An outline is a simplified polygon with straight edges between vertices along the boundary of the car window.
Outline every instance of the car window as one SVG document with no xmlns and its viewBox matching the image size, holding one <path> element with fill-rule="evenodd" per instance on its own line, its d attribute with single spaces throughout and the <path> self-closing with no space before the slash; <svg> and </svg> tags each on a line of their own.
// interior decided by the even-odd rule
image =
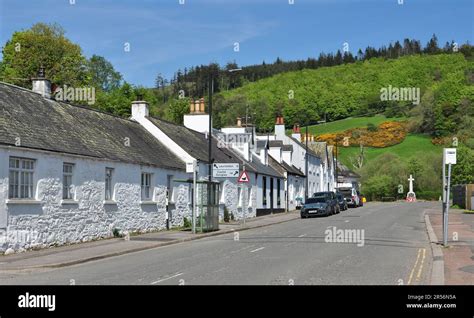
<svg viewBox="0 0 474 318">
<path fill-rule="evenodd" d="M 307 204 L 318 203 L 322 203 L 326 202 L 326 197 L 324 196 L 320 196 L 316 197 L 308 198 L 307 202 L 306 202 Z"/>
</svg>

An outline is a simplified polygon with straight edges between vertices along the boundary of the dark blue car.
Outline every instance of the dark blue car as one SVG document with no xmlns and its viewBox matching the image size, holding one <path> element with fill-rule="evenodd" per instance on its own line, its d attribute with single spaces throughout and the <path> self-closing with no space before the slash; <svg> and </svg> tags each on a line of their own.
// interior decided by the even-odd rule
<svg viewBox="0 0 474 318">
<path fill-rule="evenodd" d="M 339 213 L 340 209 L 336 196 L 334 192 L 318 192 L 313 195 L 313 197 L 307 199 L 300 212 L 302 218 L 313 216 L 328 216 L 332 214 Z"/>
</svg>

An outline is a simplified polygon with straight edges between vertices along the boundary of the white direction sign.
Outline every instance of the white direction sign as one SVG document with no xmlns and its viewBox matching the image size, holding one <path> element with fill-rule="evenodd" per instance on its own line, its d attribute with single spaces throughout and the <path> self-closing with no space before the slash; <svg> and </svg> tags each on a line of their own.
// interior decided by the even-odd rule
<svg viewBox="0 0 474 318">
<path fill-rule="evenodd" d="M 235 178 L 239 177 L 239 164 L 237 163 L 214 163 L 213 166 L 213 177 L 220 178 L 218 177 L 225 178 Z"/>
<path fill-rule="evenodd" d="M 443 157 L 444 164 L 456 164 L 456 148 L 444 148 Z"/>
</svg>

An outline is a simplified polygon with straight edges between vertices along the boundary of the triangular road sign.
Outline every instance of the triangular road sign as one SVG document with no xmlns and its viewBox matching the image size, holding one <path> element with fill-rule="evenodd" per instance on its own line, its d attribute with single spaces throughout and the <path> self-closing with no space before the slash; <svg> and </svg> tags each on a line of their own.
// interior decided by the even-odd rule
<svg viewBox="0 0 474 318">
<path fill-rule="evenodd" d="M 248 183 L 249 181 L 249 177 L 246 171 L 244 170 L 243 170 L 240 175 L 238 179 L 238 182 L 241 183 Z"/>
</svg>

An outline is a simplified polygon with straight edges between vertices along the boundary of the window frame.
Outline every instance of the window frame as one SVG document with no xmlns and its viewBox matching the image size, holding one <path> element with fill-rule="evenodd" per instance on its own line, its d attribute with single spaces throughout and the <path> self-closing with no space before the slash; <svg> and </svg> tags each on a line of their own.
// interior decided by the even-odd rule
<svg viewBox="0 0 474 318">
<path fill-rule="evenodd" d="M 72 200 L 74 199 L 74 195 L 71 190 L 73 190 L 71 188 L 73 185 L 73 180 L 75 165 L 74 163 L 67 162 L 63 162 L 63 180 L 62 195 L 62 199 L 65 200 Z M 70 182 L 66 188 L 66 178 L 70 178 Z M 71 167 L 71 171 L 66 172 L 64 167 Z M 66 190 L 67 187 L 67 192 Z M 66 193 L 66 198 L 65 196 Z"/>
<path fill-rule="evenodd" d="M 104 197 L 105 201 L 112 201 L 114 197 L 113 180 L 114 168 L 108 167 L 106 167 L 105 170 L 105 187 Z M 110 172 L 110 175 L 107 173 Z"/>
<path fill-rule="evenodd" d="M 141 175 L 141 201 L 143 202 L 152 201 L 153 197 L 152 189 L 153 185 L 152 184 L 153 173 L 146 172 L 142 172 Z M 148 185 L 147 182 L 146 182 L 148 179 Z"/>
<path fill-rule="evenodd" d="M 8 198 L 15 200 L 31 200 L 35 198 L 35 180 L 34 175 L 36 164 L 36 159 L 12 156 L 10 156 L 9 159 L 8 172 L 9 170 L 8 193 Z M 25 167 L 27 162 L 29 163 L 29 167 Z M 12 166 L 13 161 L 17 162 Z"/>
</svg>

